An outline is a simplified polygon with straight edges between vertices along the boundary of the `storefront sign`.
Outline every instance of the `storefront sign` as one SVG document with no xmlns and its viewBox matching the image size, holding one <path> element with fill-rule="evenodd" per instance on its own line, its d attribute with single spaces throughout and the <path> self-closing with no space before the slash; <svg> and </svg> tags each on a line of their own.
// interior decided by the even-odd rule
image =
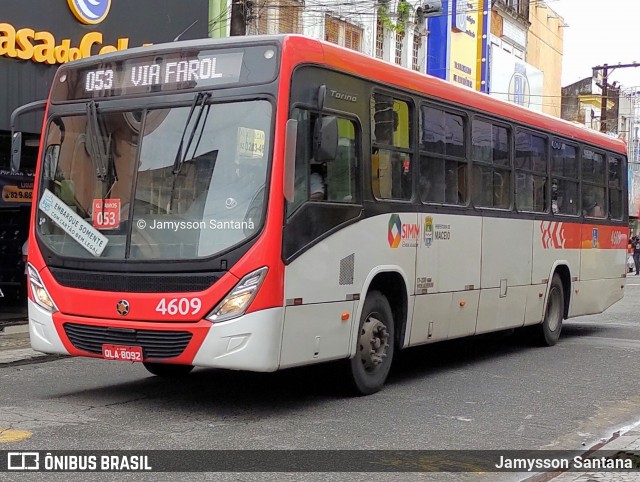
<svg viewBox="0 0 640 482">
<path fill-rule="evenodd" d="M 9 23 L 0 23 L 0 55 L 23 60 L 31 60 L 38 63 L 59 64 L 88 57 L 92 55 L 107 53 L 127 49 L 129 45 L 129 37 L 118 38 L 116 45 L 103 45 L 103 34 L 99 32 L 90 32 L 84 35 L 78 44 L 73 46 L 70 39 L 57 40 L 51 32 L 41 31 L 37 32 L 30 28 L 24 28 L 17 30 Z"/>
<path fill-rule="evenodd" d="M 189 30 L 187 38 L 205 37 L 207 33 L 208 0 L 185 0 L 178 5 L 172 1 L 140 0 L 112 4 L 112 0 L 49 0 L 45 3 L 33 0 L 2 0 L 3 6 L 0 16 L 0 56 L 50 65 L 60 64 L 94 55 L 123 50 L 127 48 L 172 40 L 195 20 L 199 20 L 197 24 Z"/>
<path fill-rule="evenodd" d="M 33 174 L 29 175 L 25 173 L 12 174 L 8 171 L 0 171 L 0 206 L 7 205 L 30 204 L 32 199 L 33 179 Z"/>
<path fill-rule="evenodd" d="M 108 14 L 111 6 L 111 0 L 68 0 L 69 7 L 76 18 L 82 23 L 88 25 L 94 25 L 102 22 Z"/>
</svg>

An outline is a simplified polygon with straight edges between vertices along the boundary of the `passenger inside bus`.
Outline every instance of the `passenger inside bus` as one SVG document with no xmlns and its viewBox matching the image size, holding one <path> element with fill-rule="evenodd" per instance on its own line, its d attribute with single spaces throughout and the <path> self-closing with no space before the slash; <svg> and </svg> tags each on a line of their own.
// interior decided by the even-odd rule
<svg viewBox="0 0 640 482">
<path fill-rule="evenodd" d="M 326 190 L 325 181 L 326 177 L 324 176 L 323 169 L 323 165 L 315 163 L 312 158 L 310 165 L 310 185 L 309 196 L 311 200 L 325 200 L 325 194 Z"/>
<path fill-rule="evenodd" d="M 603 202 L 599 200 L 597 195 L 593 192 L 586 191 L 583 196 L 583 215 L 588 217 L 603 218 L 605 217 L 605 211 L 603 207 Z"/>
</svg>

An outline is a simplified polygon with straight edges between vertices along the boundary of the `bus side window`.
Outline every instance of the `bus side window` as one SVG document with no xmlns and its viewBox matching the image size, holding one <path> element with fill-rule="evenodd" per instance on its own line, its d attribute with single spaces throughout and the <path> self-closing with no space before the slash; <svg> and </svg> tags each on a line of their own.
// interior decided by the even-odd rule
<svg viewBox="0 0 640 482">
<path fill-rule="evenodd" d="M 578 195 L 579 191 L 577 163 L 577 148 L 558 139 L 553 139 L 551 146 L 551 173 L 552 177 L 551 192 L 551 206 L 553 214 L 578 215 Z"/>
<path fill-rule="evenodd" d="M 482 207 L 490 207 L 506 209 L 510 207 L 511 201 L 512 171 L 510 163 L 510 145 L 511 129 L 482 120 L 474 119 L 472 127 L 472 148 L 473 174 L 472 183 L 474 205 Z"/>
<path fill-rule="evenodd" d="M 307 110 L 296 109 L 292 117 L 298 120 L 298 135 L 296 149 L 296 159 L 294 193 L 294 201 L 288 204 L 288 215 L 290 215 L 307 201 L 358 202 L 360 198 L 357 194 L 357 174 L 360 164 L 357 157 L 357 129 L 354 123 L 348 119 L 338 118 L 338 144 L 337 155 L 335 159 L 323 162 L 317 162 L 313 157 L 313 137 L 315 125 L 320 115 Z"/>
<path fill-rule="evenodd" d="M 412 154 L 410 142 L 412 135 L 411 111 L 408 103 L 384 94 L 376 93 L 371 98 L 372 145 L 371 156 L 372 177 L 371 182 L 373 193 L 378 199 L 386 199 L 409 200 L 412 195 Z"/>
<path fill-rule="evenodd" d="M 360 163 L 358 159 L 357 129 L 354 123 L 348 119 L 338 118 L 338 147 L 336 159 L 326 163 L 326 169 L 325 186 L 326 190 L 325 197 L 326 201 L 343 202 L 355 202 L 359 201 L 357 189 L 358 170 Z"/>
<path fill-rule="evenodd" d="M 462 116 L 444 111 L 438 108 L 422 105 L 420 112 L 421 116 L 420 137 L 420 195 L 423 202 L 465 205 L 467 201 L 467 186 L 466 177 L 467 167 L 465 137 L 465 120 Z"/>
</svg>

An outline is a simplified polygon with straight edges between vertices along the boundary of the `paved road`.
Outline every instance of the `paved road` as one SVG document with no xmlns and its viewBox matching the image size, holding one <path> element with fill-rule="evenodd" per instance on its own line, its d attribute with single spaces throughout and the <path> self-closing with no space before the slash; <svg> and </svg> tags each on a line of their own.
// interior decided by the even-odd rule
<svg viewBox="0 0 640 482">
<path fill-rule="evenodd" d="M 640 276 L 628 279 L 627 297 L 602 315 L 566 321 L 560 343 L 552 348 L 534 348 L 516 336 L 492 335 L 416 348 L 405 352 L 396 365 L 385 390 L 370 397 L 350 398 L 336 387 L 337 367 L 314 367 L 269 374 L 257 374 L 198 369 L 182 383 L 169 383 L 148 375 L 141 365 L 73 358 L 28 365 L 0 368 L 0 429 L 12 429 L 15 437 L 0 437 L 0 449 L 188 449 L 539 449 L 544 448 L 577 449 L 590 446 L 615 430 L 640 419 Z M 475 480 L 454 474 L 449 480 Z"/>
</svg>

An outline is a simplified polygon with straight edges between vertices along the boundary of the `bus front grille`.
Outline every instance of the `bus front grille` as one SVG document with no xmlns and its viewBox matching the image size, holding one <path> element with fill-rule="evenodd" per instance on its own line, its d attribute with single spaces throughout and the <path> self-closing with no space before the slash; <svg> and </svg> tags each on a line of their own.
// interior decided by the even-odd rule
<svg viewBox="0 0 640 482">
<path fill-rule="evenodd" d="M 144 358 L 172 358 L 180 356 L 184 351 L 192 337 L 192 333 L 185 331 L 174 331 L 115 328 L 71 323 L 64 323 L 63 327 L 68 338 L 75 348 L 95 354 L 102 354 L 102 345 L 105 344 L 142 347 Z"/>
<path fill-rule="evenodd" d="M 224 273 L 220 272 L 198 273 L 109 273 L 94 271 L 84 271 L 51 267 L 50 271 L 56 282 L 66 287 L 73 288 L 100 291 L 125 292 L 154 293 L 163 293 L 195 292 L 207 289 L 217 282 Z"/>
</svg>

